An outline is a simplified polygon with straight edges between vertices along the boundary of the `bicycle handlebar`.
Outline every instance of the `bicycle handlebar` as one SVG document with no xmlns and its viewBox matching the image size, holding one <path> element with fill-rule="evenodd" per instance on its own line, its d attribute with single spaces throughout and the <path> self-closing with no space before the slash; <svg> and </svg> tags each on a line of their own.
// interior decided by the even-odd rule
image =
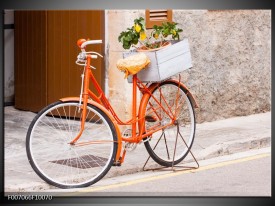
<svg viewBox="0 0 275 206">
<path fill-rule="evenodd" d="M 77 45 L 82 49 L 84 49 L 87 45 L 94 44 L 101 44 L 102 42 L 102 40 L 92 40 L 80 39 L 77 41 Z"/>
</svg>

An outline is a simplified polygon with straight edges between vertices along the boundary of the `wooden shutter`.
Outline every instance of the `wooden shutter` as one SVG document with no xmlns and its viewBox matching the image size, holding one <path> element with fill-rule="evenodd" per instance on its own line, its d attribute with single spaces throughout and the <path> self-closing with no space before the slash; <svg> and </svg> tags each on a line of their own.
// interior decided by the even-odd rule
<svg viewBox="0 0 275 206">
<path fill-rule="evenodd" d="M 163 21 L 164 22 L 172 22 L 172 10 L 146 10 L 146 28 L 150 29 L 151 27 L 152 29 L 153 25 L 161 25 Z"/>
</svg>

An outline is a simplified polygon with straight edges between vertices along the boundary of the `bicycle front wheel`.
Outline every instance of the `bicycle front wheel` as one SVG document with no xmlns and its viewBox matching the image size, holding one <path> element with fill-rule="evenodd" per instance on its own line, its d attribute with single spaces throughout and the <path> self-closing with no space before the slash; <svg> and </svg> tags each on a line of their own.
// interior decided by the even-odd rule
<svg viewBox="0 0 275 206">
<path fill-rule="evenodd" d="M 148 101 L 145 113 L 145 129 L 147 133 L 157 128 L 164 128 L 159 131 L 154 133 L 149 137 L 146 138 L 144 143 L 147 150 L 152 159 L 160 165 L 170 167 L 179 163 L 186 157 L 192 146 L 195 135 L 195 115 L 192 103 L 189 98 L 185 89 L 176 82 L 172 81 L 166 81 L 159 84 L 154 90 Z M 173 115 L 175 115 L 176 119 L 173 124 L 171 124 Z M 169 116 L 166 112 L 167 112 L 171 115 Z"/>
<path fill-rule="evenodd" d="M 80 138 L 75 145 L 68 144 L 76 137 L 80 130 L 81 126 L 82 110 L 78 102 L 74 101 L 66 102 L 59 101 L 48 106 L 38 113 L 32 122 L 27 133 L 26 143 L 27 155 L 30 163 L 35 172 L 45 181 L 50 184 L 62 188 L 73 188 L 89 186 L 100 180 L 109 170 L 113 163 L 117 149 L 117 136 L 115 128 L 112 122 L 107 115 L 98 108 L 93 105 L 87 104 L 87 113 L 85 119 L 85 128 Z"/>
</svg>

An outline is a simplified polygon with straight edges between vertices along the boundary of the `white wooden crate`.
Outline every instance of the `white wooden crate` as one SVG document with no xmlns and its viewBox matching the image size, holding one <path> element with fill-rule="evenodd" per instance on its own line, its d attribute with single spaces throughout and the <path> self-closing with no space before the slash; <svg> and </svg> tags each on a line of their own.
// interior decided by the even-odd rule
<svg viewBox="0 0 275 206">
<path fill-rule="evenodd" d="M 192 63 L 189 45 L 187 37 L 182 40 L 174 43 L 169 47 L 156 51 L 143 52 L 150 58 L 151 62 L 146 68 L 140 71 L 137 75 L 139 79 L 143 82 L 157 82 L 162 81 L 171 77 L 172 76 L 192 67 Z M 134 50 L 133 52 L 127 52 L 123 53 L 123 58 L 136 54 Z M 132 75 L 128 77 L 128 82 L 131 83 L 132 81 Z"/>
</svg>

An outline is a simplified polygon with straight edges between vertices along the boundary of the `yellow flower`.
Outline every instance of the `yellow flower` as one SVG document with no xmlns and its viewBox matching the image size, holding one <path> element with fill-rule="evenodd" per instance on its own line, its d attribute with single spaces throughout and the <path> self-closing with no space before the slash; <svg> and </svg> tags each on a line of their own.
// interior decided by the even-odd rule
<svg viewBox="0 0 275 206">
<path fill-rule="evenodd" d="M 174 30 L 172 30 L 172 34 L 175 35 L 176 35 L 176 31 Z"/>
<path fill-rule="evenodd" d="M 135 24 L 134 29 L 135 27 L 136 32 L 138 32 L 139 33 L 141 29 L 141 26 L 139 24 Z"/>
<path fill-rule="evenodd" d="M 144 31 L 140 33 L 140 39 L 143 40 L 146 38 L 146 33 Z"/>
<path fill-rule="evenodd" d="M 159 35 L 158 33 L 155 33 L 154 36 L 155 39 L 158 39 Z"/>
</svg>

